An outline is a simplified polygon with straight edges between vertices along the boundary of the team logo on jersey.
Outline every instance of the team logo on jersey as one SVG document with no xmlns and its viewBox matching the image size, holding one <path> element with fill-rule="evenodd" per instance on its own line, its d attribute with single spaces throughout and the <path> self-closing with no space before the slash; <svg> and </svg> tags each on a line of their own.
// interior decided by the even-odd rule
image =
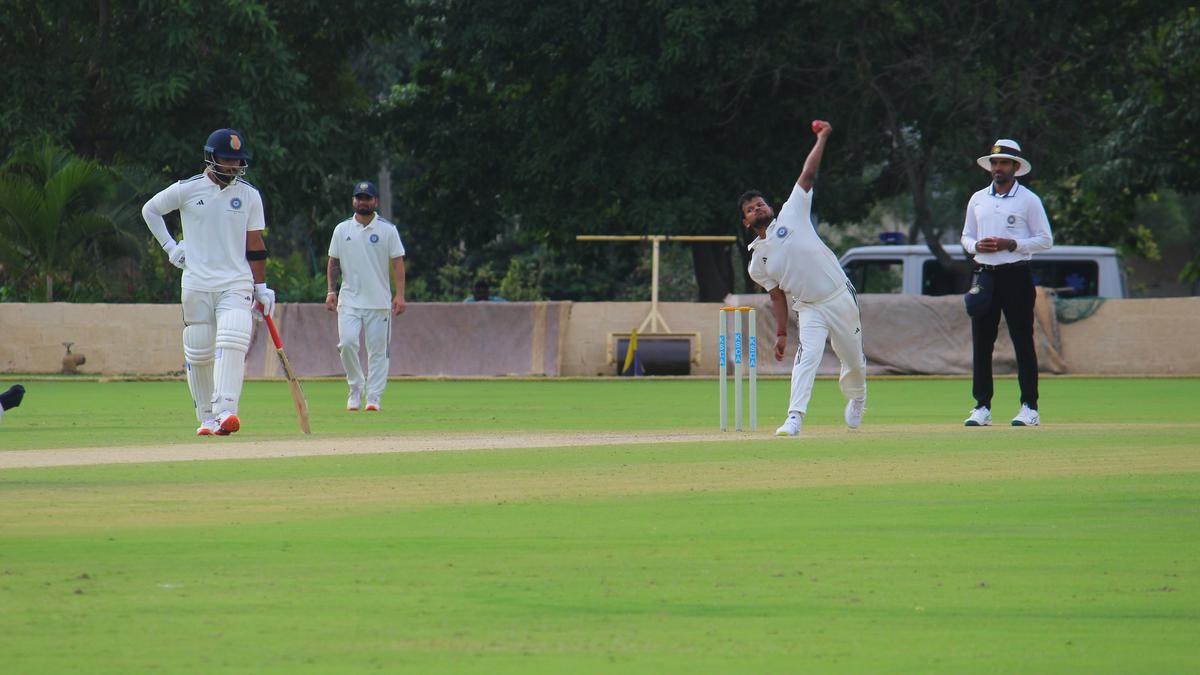
<svg viewBox="0 0 1200 675">
<path fill-rule="evenodd" d="M 238 135 L 234 134 L 230 134 L 230 147 L 236 151 L 241 149 L 242 143 Z"/>
<path fill-rule="evenodd" d="M 1009 215 L 1007 218 L 1007 222 L 1010 224 L 1014 224 L 1016 220 L 1016 219 L 1014 215 Z"/>
<path fill-rule="evenodd" d="M 379 235 L 374 233 L 370 235 L 369 239 L 371 243 L 378 243 L 379 239 Z"/>
<path fill-rule="evenodd" d="M 236 209 L 240 209 L 242 202 L 239 198 L 235 197 L 231 199 L 230 204 L 231 208 Z"/>
<path fill-rule="evenodd" d="M 779 226 L 776 231 L 776 235 L 778 238 L 782 238 L 786 237 L 789 231 L 786 226 Z"/>
</svg>

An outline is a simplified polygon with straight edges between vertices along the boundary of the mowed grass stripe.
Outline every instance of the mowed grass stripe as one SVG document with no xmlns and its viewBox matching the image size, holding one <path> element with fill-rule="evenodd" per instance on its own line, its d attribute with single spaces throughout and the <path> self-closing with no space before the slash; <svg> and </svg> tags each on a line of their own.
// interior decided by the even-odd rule
<svg viewBox="0 0 1200 675">
<path fill-rule="evenodd" d="M 637 431 L 633 432 L 518 433 L 504 432 L 494 434 L 406 432 L 375 438 L 307 438 L 284 441 L 268 441 L 210 437 L 201 444 L 186 446 L 171 444 L 156 446 L 119 446 L 0 452 L 0 471 L 10 469 L 107 464 L 128 464 L 177 461 L 208 461 L 234 459 L 266 459 L 317 456 L 453 451 L 465 450 L 612 446 L 616 445 L 718 442 L 742 444 L 773 437 L 772 432 L 738 433 Z M 868 444 L 879 443 L 885 436 L 887 441 L 926 437 L 932 434 L 951 434 L 960 439 L 962 427 L 945 425 L 883 424 L 853 431 L 823 427 L 806 430 L 802 439 L 784 439 L 776 442 L 797 442 L 810 439 Z M 1128 431 L 1153 432 L 1191 429 L 1200 434 L 1200 424 L 1068 424 L 1055 425 L 1050 435 L 1078 431 L 1083 436 Z M 1030 434 L 1027 429 L 1010 429 L 1002 426 L 986 430 L 973 430 L 970 434 Z M 975 445 L 993 443 L 997 437 L 978 436 L 969 440 Z"/>
<path fill-rule="evenodd" d="M 296 669 L 512 672 L 566 667 L 646 672 L 713 670 L 923 671 L 1178 672 L 1200 654 L 1192 631 L 1198 619 L 1196 501 L 1193 476 L 1142 475 L 972 483 L 893 484 L 796 490 L 697 492 L 579 500 L 451 504 L 378 513 L 350 510 L 328 520 L 282 512 L 274 521 L 31 538 L 14 542 L 1 586 L 12 610 L 0 616 L 8 662 L 23 672 L 54 671 L 76 663 L 105 664 L 111 670 L 173 670 L 289 672 Z M 55 648 L 73 635 L 71 651 Z"/>
<path fill-rule="evenodd" d="M 326 380 L 306 383 L 314 436 L 320 439 L 469 432 L 522 434 L 536 432 L 716 431 L 718 407 L 715 381 L 616 378 L 598 381 L 392 381 L 381 414 L 347 413 L 344 409 L 346 390 L 344 383 Z M 194 437 L 196 422 L 184 382 L 64 382 L 31 382 L 24 405 L 7 415 L 0 429 L 0 450 L 133 446 L 203 445 L 214 440 Z M 1041 383 L 1042 416 L 1046 424 L 1198 423 L 1193 402 L 1200 399 L 1200 379 L 1045 379 Z M 888 379 L 871 381 L 865 425 L 933 425 L 958 428 L 972 405 L 969 380 Z M 299 433 L 288 389 L 282 381 L 247 382 L 241 405 L 242 430 L 230 441 L 295 441 L 305 438 Z M 817 381 L 805 426 L 807 430 L 841 429 L 843 401 L 835 380 Z M 783 420 L 789 387 L 787 380 L 768 380 L 759 384 L 760 429 L 771 431 Z M 996 382 L 995 419 L 1003 425 L 1017 410 L 1017 382 L 1001 379 Z"/>
<path fill-rule="evenodd" d="M 873 386 L 869 425 L 859 434 L 842 431 L 836 383 L 821 382 L 806 438 L 675 443 L 84 466 L 0 471 L 0 647 L 6 670 L 23 673 L 234 672 L 924 672 L 1189 672 L 1200 658 L 1200 501 L 1197 461 L 1197 381 L 1045 381 L 1042 429 L 963 429 L 965 381 L 885 381 Z M 333 440 L 461 433 L 469 412 L 476 431 L 517 435 L 712 428 L 711 382 L 536 383 L 429 383 L 424 402 L 395 406 L 396 417 L 353 418 L 325 412 L 325 437 Z M 89 429 L 68 428 L 70 405 L 50 410 L 49 399 L 5 419 L 0 442 L 38 437 L 49 449 L 115 445 L 131 429 L 131 444 L 166 445 L 191 423 L 156 389 L 70 389 L 57 401 L 111 414 Z M 295 439 L 290 416 L 274 430 L 251 426 L 246 441 Z M 1015 398 L 1015 382 L 1000 382 L 998 398 Z M 285 388 L 280 388 L 280 414 L 291 414 Z"/>
<path fill-rule="evenodd" d="M 1067 433 L 988 438 L 995 448 L 958 450 L 944 439 L 908 438 L 909 448 L 884 447 L 862 448 L 860 435 L 826 444 L 776 440 L 737 444 L 711 443 L 463 453 L 408 467 L 410 457 L 367 456 L 169 465 L 138 474 L 136 467 L 96 467 L 67 470 L 16 470 L 3 473 L 6 498 L 0 535 L 34 531 L 47 526 L 72 522 L 77 527 L 148 527 L 272 519 L 283 513 L 301 513 L 315 519 L 356 509 L 420 508 L 432 505 L 581 499 L 701 491 L 762 491 L 902 483 L 969 482 L 1119 475 L 1200 473 L 1200 454 L 1192 443 L 1191 429 L 1165 429 L 1139 447 L 1131 441 L 1145 437 L 1140 429 L 1111 430 L 1080 445 L 1066 445 Z M 123 505 L 102 519 L 88 518 L 115 503 Z M 1004 444 L 1019 439 L 1024 445 Z"/>
</svg>

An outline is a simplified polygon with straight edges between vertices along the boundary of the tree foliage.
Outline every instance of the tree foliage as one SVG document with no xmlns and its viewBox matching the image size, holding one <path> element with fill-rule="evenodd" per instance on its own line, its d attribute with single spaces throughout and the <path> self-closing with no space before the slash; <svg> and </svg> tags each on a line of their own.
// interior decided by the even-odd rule
<svg viewBox="0 0 1200 675">
<path fill-rule="evenodd" d="M 373 175 L 385 154 L 375 139 L 382 131 L 371 111 L 372 103 L 351 68 L 354 56 L 366 49 L 370 37 L 387 33 L 403 22 L 403 14 L 382 0 L 301 0 L 286 3 L 228 0 L 204 3 L 187 0 L 127 3 L 18 0 L 0 6 L 0 47 L 14 86 L 0 88 L 5 114 L 0 117 L 0 149 L 7 155 L 20 140 L 45 132 L 69 144 L 78 153 L 104 162 L 144 164 L 154 168 L 162 185 L 202 170 L 202 147 L 210 130 L 234 126 L 244 134 L 252 157 L 250 179 L 264 192 L 272 238 L 286 247 L 319 248 L 328 241 L 329 217 L 348 208 L 349 186 L 363 176 Z"/>
<path fill-rule="evenodd" d="M 136 241 L 129 233 L 121 231 L 104 209 L 116 191 L 116 178 L 112 173 L 95 162 L 74 157 L 45 140 L 20 149 L 0 169 L 0 260 L 11 285 L 39 283 L 45 288 L 42 299 L 48 302 L 55 300 L 55 281 L 71 282 L 105 275 L 105 263 L 130 254 L 136 247 Z"/>
<path fill-rule="evenodd" d="M 874 204 L 901 196 L 911 201 L 912 229 L 940 252 L 940 238 L 956 238 L 967 196 L 988 181 L 973 162 L 996 137 L 1019 138 L 1035 162 L 1034 186 L 1046 196 L 1062 241 L 1116 243 L 1131 238 L 1132 197 L 1095 188 L 1102 139 L 1113 136 L 1124 113 L 1148 116 L 1161 124 L 1177 123 L 1162 140 L 1182 146 L 1156 165 L 1185 168 L 1190 134 L 1175 120 L 1193 122 L 1195 87 L 1175 86 L 1158 96 L 1162 110 L 1138 104 L 1163 85 L 1189 83 L 1196 72 L 1194 10 L 1175 3 L 1078 1 L 1051 8 L 1029 0 L 992 5 L 944 0 L 920 4 L 860 0 L 836 3 L 729 0 L 703 3 L 631 2 L 567 2 L 475 2 L 467 12 L 454 3 L 430 2 L 421 5 L 421 33 L 430 45 L 410 84 L 396 89 L 391 101 L 422 169 L 409 194 L 440 230 L 469 243 L 483 243 L 506 223 L 519 218 L 525 239 L 546 241 L 562 252 L 577 233 L 727 233 L 737 230 L 731 201 L 746 186 L 759 186 L 777 199 L 787 193 L 811 142 L 806 123 L 815 117 L 832 119 L 836 130 L 820 186 L 819 215 L 837 221 L 863 218 Z M 1133 87 L 1124 108 L 1111 109 L 1117 91 Z M 438 218 L 436 204 L 454 203 L 451 220 Z M 1150 182 L 1187 180 L 1160 170 Z M 579 257 L 588 269 L 605 262 Z"/>
<path fill-rule="evenodd" d="M 521 297 L 593 299 L 647 296 L 646 250 L 574 242 L 575 234 L 740 234 L 734 199 L 747 187 L 762 189 L 778 203 L 790 190 L 811 143 L 810 119 L 829 118 L 836 128 L 818 186 L 817 215 L 828 223 L 862 222 L 890 204 L 911 215 L 910 233 L 932 243 L 956 238 L 967 196 L 988 180 L 972 161 L 997 137 L 1018 138 L 1034 162 L 1033 186 L 1046 200 L 1058 241 L 1138 245 L 1134 206 L 1138 197 L 1167 188 L 1196 193 L 1200 24 L 1195 7 L 1179 0 L 1076 0 L 1051 6 L 1034 0 L 999 3 L 778 0 L 471 0 L 414 0 L 398 5 L 377 0 L 106 2 L 17 0 L 0 4 L 0 50 L 8 86 L 0 88 L 0 157 L 45 134 L 80 156 L 120 169 L 123 205 L 199 170 L 203 140 L 214 127 L 233 126 L 245 134 L 252 157 L 250 178 L 265 194 L 271 247 L 284 262 L 272 267 L 298 300 L 318 285 L 330 230 L 348 212 L 347 186 L 388 166 L 398 199 L 394 209 L 409 255 L 410 293 L 415 300 L 461 298 L 479 275 Z M 744 247 L 713 245 L 691 251 L 699 298 L 746 290 Z M 136 269 L 144 287 L 158 289 L 164 269 L 144 261 Z M 141 227 L 128 207 L 117 216 Z"/>
</svg>

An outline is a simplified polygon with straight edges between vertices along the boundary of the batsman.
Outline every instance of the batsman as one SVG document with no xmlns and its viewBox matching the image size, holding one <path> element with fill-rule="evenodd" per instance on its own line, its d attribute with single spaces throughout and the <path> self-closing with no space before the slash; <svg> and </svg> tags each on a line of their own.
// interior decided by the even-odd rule
<svg viewBox="0 0 1200 675">
<path fill-rule="evenodd" d="M 183 342 L 187 379 L 199 425 L 197 435 L 228 435 L 240 430 L 239 403 L 245 373 L 245 358 L 251 342 L 254 306 L 261 302 L 263 314 L 272 315 L 276 294 L 265 284 L 266 247 L 262 236 L 265 224 L 263 203 L 258 189 L 243 179 L 249 161 L 244 137 L 234 129 L 224 128 L 211 132 L 204 147 L 205 172 L 174 183 L 154 196 L 142 209 L 144 221 L 173 264 L 182 270 L 181 292 L 183 316 Z M 163 215 L 178 210 L 182 228 L 182 241 L 176 241 L 168 230 Z"/>
</svg>

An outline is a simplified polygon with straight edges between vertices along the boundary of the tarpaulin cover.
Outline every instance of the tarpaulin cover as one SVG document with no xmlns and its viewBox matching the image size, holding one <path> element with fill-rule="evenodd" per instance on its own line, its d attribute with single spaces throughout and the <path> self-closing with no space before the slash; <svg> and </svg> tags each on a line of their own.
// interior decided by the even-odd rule
<svg viewBox="0 0 1200 675">
<path fill-rule="evenodd" d="M 390 343 L 390 375 L 445 376 L 555 376 L 559 374 L 561 346 L 570 304 L 565 302 L 480 302 L 476 303 L 414 303 L 393 320 Z M 338 351 L 337 315 L 320 304 L 277 304 L 274 316 L 289 360 L 299 377 L 344 375 Z M 256 331 L 247 360 L 247 376 L 274 376 L 283 374 L 267 331 L 261 328 Z M 360 361 L 366 366 L 366 348 L 360 345 Z"/>
<path fill-rule="evenodd" d="M 865 294 L 858 296 L 862 320 L 865 352 L 870 374 L 968 374 L 972 372 L 971 322 L 965 311 L 962 296 L 932 296 L 889 294 Z M 1040 371 L 1053 373 L 1066 372 L 1056 320 L 1053 292 L 1039 287 L 1035 308 L 1035 342 Z M 774 339 L 760 339 L 759 372 L 763 374 L 790 374 L 795 353 L 798 332 L 795 312 L 789 312 L 788 350 L 783 361 L 776 361 L 770 354 Z M 726 304 L 755 307 L 758 311 L 757 331 L 759 336 L 774 336 L 775 332 L 768 294 L 726 296 Z M 1016 360 L 1006 324 L 1002 319 L 993 355 L 993 370 L 999 374 L 1016 372 Z M 819 374 L 836 375 L 839 371 L 839 362 L 827 343 Z"/>
</svg>

